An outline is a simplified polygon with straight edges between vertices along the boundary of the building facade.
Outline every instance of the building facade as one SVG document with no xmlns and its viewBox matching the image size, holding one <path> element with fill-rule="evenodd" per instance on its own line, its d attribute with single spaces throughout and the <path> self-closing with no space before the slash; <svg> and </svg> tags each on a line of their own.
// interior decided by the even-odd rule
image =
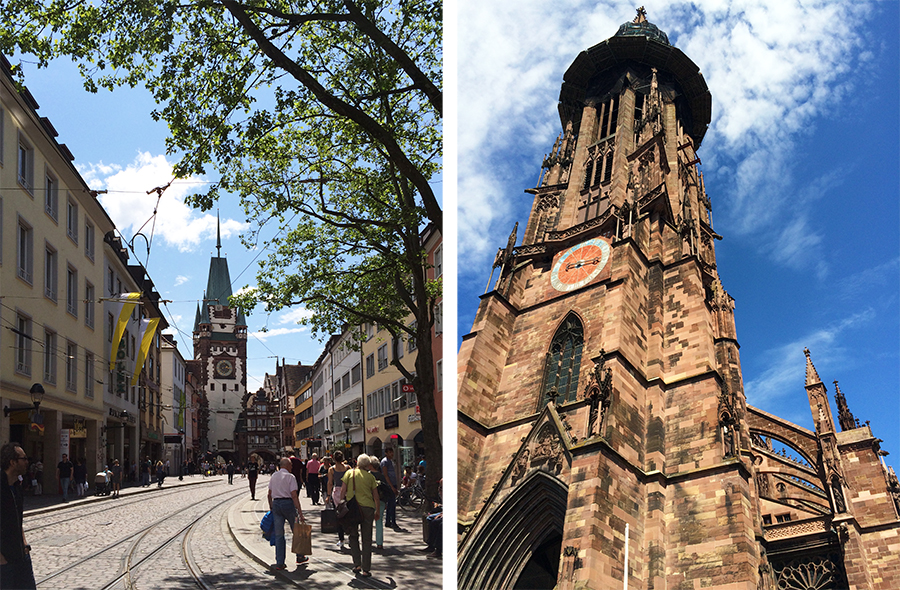
<svg viewBox="0 0 900 590">
<path fill-rule="evenodd" d="M 0 355 L 0 405 L 7 409 L 0 420 L 0 440 L 20 442 L 33 462 L 39 460 L 45 465 L 43 486 L 47 493 L 56 493 L 55 467 L 64 452 L 74 460 L 84 459 L 89 473 L 95 473 L 114 458 L 134 462 L 141 452 L 138 392 L 153 385 L 141 380 L 132 385 L 134 373 L 145 373 L 136 365 L 141 318 L 160 318 L 154 302 L 159 298 L 141 267 L 128 264 L 128 255 L 116 234 L 114 225 L 93 192 L 75 169 L 71 152 L 59 142 L 51 121 L 38 115 L 38 103 L 27 89 L 17 90 L 7 59 L 0 55 L 0 187 L 0 323 L 0 346 L 10 354 Z M 107 306 L 124 293 L 139 293 L 134 312 L 123 317 L 124 332 L 119 349 L 112 351 L 113 325 L 108 318 Z M 152 342 L 148 356 L 158 360 L 158 342 Z"/>
<path fill-rule="evenodd" d="M 471 333 L 464 337 L 458 358 L 459 580 L 460 588 L 573 588 L 884 589 L 900 587 L 896 550 L 900 535 L 898 487 L 893 472 L 880 461 L 878 443 L 868 428 L 847 417 L 836 431 L 826 392 L 807 353 L 806 387 L 816 428 L 813 432 L 745 404 L 733 300 L 719 280 L 714 246 L 716 238 L 697 154 L 711 117 L 711 96 L 697 67 L 640 10 L 635 21 L 623 24 L 615 36 L 581 53 L 565 73 L 559 103 L 562 132 L 544 162 L 521 246 L 516 247 L 517 227 L 494 261 L 500 273 L 493 290 L 483 296 Z"/>
</svg>

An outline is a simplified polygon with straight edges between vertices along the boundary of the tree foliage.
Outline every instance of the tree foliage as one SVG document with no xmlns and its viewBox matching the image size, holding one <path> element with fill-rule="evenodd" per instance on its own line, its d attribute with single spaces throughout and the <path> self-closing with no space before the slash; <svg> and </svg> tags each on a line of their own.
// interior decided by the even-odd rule
<svg viewBox="0 0 900 590">
<path fill-rule="evenodd" d="M 248 311 L 261 302 L 269 312 L 300 303 L 313 312 L 308 321 L 319 335 L 341 331 L 345 325 L 377 323 L 399 339 L 416 338 L 419 344 L 415 375 L 410 375 L 419 396 L 430 472 L 440 473 L 441 463 L 430 338 L 435 300 L 440 296 L 440 282 L 429 281 L 421 233 L 426 224 L 441 229 L 442 211 L 431 182 L 440 171 L 442 139 L 441 2 L 437 0 L 71 0 L 8 0 L 0 5 L 0 50 L 35 55 L 41 66 L 63 55 L 77 62 L 88 90 L 144 85 L 159 105 L 152 115 L 169 126 L 168 150 L 178 155 L 177 176 L 211 173 L 216 179 L 207 190 L 189 197 L 192 205 L 207 210 L 220 198 L 239 196 L 252 227 L 241 237 L 249 247 L 270 247 L 268 258 L 260 262 L 256 286 L 236 299 Z M 434 494 L 437 477 L 428 481 Z"/>
</svg>

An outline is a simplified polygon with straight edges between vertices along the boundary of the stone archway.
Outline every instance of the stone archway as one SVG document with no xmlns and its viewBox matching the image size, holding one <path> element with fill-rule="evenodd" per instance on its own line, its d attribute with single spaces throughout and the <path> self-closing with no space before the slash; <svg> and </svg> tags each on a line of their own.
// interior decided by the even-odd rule
<svg viewBox="0 0 900 590">
<path fill-rule="evenodd" d="M 460 557 L 458 576 L 460 590 L 496 590 L 520 587 L 552 589 L 556 584 L 556 571 L 558 567 L 567 502 L 568 488 L 564 482 L 543 471 L 536 471 L 516 488 L 493 513 L 487 516 L 487 521 L 474 529 Z"/>
</svg>

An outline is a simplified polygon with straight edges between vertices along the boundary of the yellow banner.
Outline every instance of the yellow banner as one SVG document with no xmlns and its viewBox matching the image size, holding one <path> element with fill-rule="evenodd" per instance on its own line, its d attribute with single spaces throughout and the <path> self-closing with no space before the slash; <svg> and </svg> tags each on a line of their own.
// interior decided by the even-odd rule
<svg viewBox="0 0 900 590">
<path fill-rule="evenodd" d="M 131 383 L 132 386 L 136 385 L 142 368 L 150 348 L 157 328 L 161 318 L 153 318 L 151 319 L 142 319 L 141 324 L 140 347 L 138 356 L 135 363 L 134 374 Z"/>
<path fill-rule="evenodd" d="M 116 320 L 111 346 L 109 353 L 110 365 L 110 371 L 114 370 L 120 341 L 123 335 L 130 316 L 135 306 L 139 301 L 141 297 L 141 293 L 122 293 L 115 299 L 110 302 L 116 312 L 112 313 Z"/>
</svg>

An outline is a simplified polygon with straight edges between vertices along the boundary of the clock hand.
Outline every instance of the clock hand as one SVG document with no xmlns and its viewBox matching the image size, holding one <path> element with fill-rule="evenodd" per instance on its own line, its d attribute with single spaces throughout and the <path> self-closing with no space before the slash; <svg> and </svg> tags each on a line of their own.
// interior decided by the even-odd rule
<svg viewBox="0 0 900 590">
<path fill-rule="evenodd" d="M 589 260 L 579 260 L 576 262 L 570 263 L 566 265 L 566 271 L 571 270 L 579 268 L 591 264 L 597 264 L 601 261 L 601 257 L 596 257 Z"/>
</svg>

